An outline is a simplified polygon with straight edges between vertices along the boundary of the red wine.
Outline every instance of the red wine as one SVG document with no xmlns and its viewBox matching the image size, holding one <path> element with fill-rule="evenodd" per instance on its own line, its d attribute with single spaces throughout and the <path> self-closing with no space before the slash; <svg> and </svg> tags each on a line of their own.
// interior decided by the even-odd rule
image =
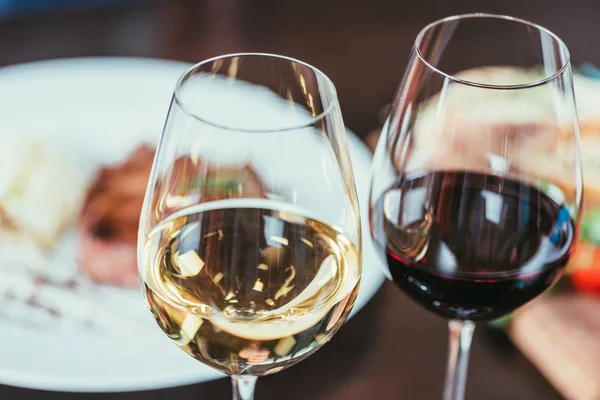
<svg viewBox="0 0 600 400">
<path fill-rule="evenodd" d="M 575 241 L 574 224 L 567 207 L 530 184 L 498 176 L 456 171 L 452 172 L 437 172 L 405 178 L 384 193 L 372 211 L 372 230 L 376 243 L 384 250 L 390 276 L 401 289 L 421 305 L 446 318 L 480 321 L 494 319 L 508 314 L 541 294 L 556 283 L 564 270 Z"/>
</svg>

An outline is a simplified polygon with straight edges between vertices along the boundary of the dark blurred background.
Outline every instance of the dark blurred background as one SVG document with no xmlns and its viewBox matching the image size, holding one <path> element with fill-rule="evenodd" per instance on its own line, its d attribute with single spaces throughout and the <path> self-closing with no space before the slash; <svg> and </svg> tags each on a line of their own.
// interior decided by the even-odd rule
<svg viewBox="0 0 600 400">
<path fill-rule="evenodd" d="M 53 58 L 92 56 L 128 56 L 163 58 L 194 62 L 219 54 L 243 51 L 274 52 L 298 58 L 317 66 L 330 76 L 337 86 L 345 121 L 361 138 L 380 125 L 378 112 L 390 101 L 403 73 L 412 42 L 420 29 L 430 21 L 449 15 L 470 12 L 502 13 L 528 19 L 548 27 L 564 39 L 571 50 L 573 63 L 600 62 L 600 50 L 595 41 L 599 33 L 600 1 L 596 0 L 452 0 L 376 0 L 360 1 L 307 0 L 301 1 L 259 0 L 0 0 L 0 66 Z M 298 366 L 259 382 L 257 397 L 266 400 L 284 397 L 288 399 L 441 399 L 447 335 L 445 322 L 411 303 L 387 282 L 370 304 L 350 322 L 327 347 Z M 557 400 L 562 398 L 526 358 L 517 351 L 503 333 L 480 327 L 475 336 L 467 396 L 473 399 Z M 166 399 L 227 399 L 230 395 L 228 381 L 222 380 L 188 387 L 147 393 L 102 395 L 53 394 L 0 386 L 0 399 Z"/>
<path fill-rule="evenodd" d="M 456 0 L 452 1 L 440 0 L 305 0 L 301 2 L 272 0 L 0 0 L 0 65 L 61 57 L 118 55 L 166 58 L 194 62 L 219 54 L 241 51 L 275 52 L 298 58 L 316 65 L 329 75 L 337 85 L 345 120 L 349 127 L 361 136 L 378 125 L 377 111 L 391 100 L 395 88 L 402 75 L 411 45 L 418 31 L 430 21 L 449 15 L 468 12 L 488 12 L 508 14 L 532 20 L 551 29 L 564 39 L 571 50 L 574 63 L 600 61 L 600 50 L 595 41 L 599 31 L 597 20 L 600 15 L 600 2 L 593 0 L 560 1 L 556 0 Z"/>
</svg>

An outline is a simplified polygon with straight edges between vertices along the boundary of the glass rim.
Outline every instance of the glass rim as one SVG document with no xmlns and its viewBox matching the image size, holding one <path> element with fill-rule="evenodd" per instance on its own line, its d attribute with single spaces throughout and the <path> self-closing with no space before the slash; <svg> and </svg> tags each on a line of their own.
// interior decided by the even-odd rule
<svg viewBox="0 0 600 400">
<path fill-rule="evenodd" d="M 183 111 L 191 117 L 205 124 L 224 130 L 249 133 L 269 133 L 289 131 L 310 127 L 330 114 L 337 107 L 339 107 L 339 101 L 337 96 L 337 92 L 332 80 L 323 72 L 319 69 L 308 63 L 291 57 L 272 53 L 250 52 L 241 52 L 220 55 L 206 59 L 195 64 L 190 67 L 179 77 L 175 86 L 174 95 L 174 100 Z M 235 57 L 262 57 L 282 60 L 308 67 L 318 77 L 322 78 L 332 92 L 333 98 L 331 102 L 320 113 L 301 123 L 286 125 L 279 128 L 251 129 L 229 126 L 225 124 L 218 123 L 189 110 L 182 98 L 180 91 L 186 80 L 192 76 L 197 70 L 206 65 L 221 60 L 234 58 Z"/>
<path fill-rule="evenodd" d="M 548 29 L 538 24 L 519 18 L 506 15 L 489 13 L 465 13 L 451 16 L 436 20 L 430 23 L 420 30 L 416 38 L 413 46 L 419 59 L 430 69 L 450 80 L 466 85 L 474 87 L 487 89 L 508 90 L 531 88 L 539 86 L 554 80 L 564 73 L 570 64 L 570 53 L 564 41 L 557 35 Z M 561 66 L 551 75 L 535 81 L 519 84 L 506 85 L 494 84 L 488 84 L 477 82 L 455 77 L 454 75 L 445 72 L 431 64 L 423 54 L 420 49 L 425 33 L 429 31 L 433 28 L 442 24 L 459 20 L 475 19 L 477 18 L 483 18 L 503 20 L 514 22 L 537 29 L 537 30 L 546 34 L 556 41 L 565 57 L 565 59 Z"/>
</svg>

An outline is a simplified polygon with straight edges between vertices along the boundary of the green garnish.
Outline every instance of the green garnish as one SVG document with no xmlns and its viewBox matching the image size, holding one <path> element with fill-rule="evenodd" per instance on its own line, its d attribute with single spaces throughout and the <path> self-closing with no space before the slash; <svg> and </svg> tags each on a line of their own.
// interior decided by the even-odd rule
<svg viewBox="0 0 600 400">
<path fill-rule="evenodd" d="M 225 192 L 236 189 L 242 182 L 238 180 L 230 178 L 214 178 L 204 179 L 196 178 L 192 178 L 184 182 L 179 185 L 179 192 L 185 192 L 191 190 L 199 190 L 201 189 L 208 192 L 215 191 L 221 191 Z"/>
<path fill-rule="evenodd" d="M 580 228 L 580 240 L 584 240 L 592 243 L 593 244 L 600 244 L 600 209 L 596 209 L 595 211 L 589 212 L 582 216 Z"/>
</svg>

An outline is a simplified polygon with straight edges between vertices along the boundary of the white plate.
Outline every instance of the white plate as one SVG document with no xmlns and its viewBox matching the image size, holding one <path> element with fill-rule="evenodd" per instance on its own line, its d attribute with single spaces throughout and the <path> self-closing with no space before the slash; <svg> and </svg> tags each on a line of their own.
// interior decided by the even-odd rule
<svg viewBox="0 0 600 400">
<path fill-rule="evenodd" d="M 123 158 L 142 141 L 155 142 L 162 128 L 176 80 L 189 65 L 182 63 L 147 59 L 119 58 L 85 58 L 47 61 L 8 67 L 0 69 L 0 127 L 2 135 L 25 135 L 37 137 L 72 157 L 79 168 L 89 175 L 101 163 L 113 162 Z M 91 331 L 62 325 L 33 327 L 0 317 L 0 383 L 39 389 L 81 392 L 142 390 L 188 384 L 215 379 L 222 375 L 196 361 L 181 351 L 156 327 L 139 294 L 133 291 L 91 287 L 87 293 L 97 302 L 98 313 L 90 312 L 80 317 L 96 320 L 105 330 Z M 362 308 L 378 290 L 384 279 L 378 265 L 379 261 L 368 234 L 368 229 L 364 229 L 363 279 L 354 313 Z M 371 155 L 365 145 L 349 131 L 350 146 L 360 200 L 364 227 L 368 226 L 367 212 Z M 76 273 L 75 255 L 72 247 L 66 246 L 53 259 L 51 268 L 55 272 Z M 5 266 L 0 265 L 0 280 Z M 33 314 L 30 319 L 39 321 Z"/>
</svg>

